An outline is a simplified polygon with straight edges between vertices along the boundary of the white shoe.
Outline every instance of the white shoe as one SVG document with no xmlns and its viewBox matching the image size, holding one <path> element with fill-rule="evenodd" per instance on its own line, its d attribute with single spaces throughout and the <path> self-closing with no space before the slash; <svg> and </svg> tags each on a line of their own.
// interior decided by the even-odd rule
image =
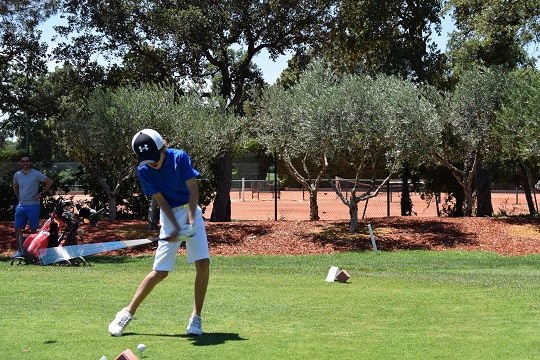
<svg viewBox="0 0 540 360">
<path fill-rule="evenodd" d="M 113 336 L 121 336 L 127 326 L 134 318 L 129 312 L 124 309 L 121 310 L 121 311 L 116 314 L 116 318 L 110 323 L 108 329 L 109 333 Z"/>
<path fill-rule="evenodd" d="M 187 335 L 194 335 L 198 336 L 202 335 L 202 320 L 201 320 L 200 316 L 194 314 L 190 317 L 187 329 Z"/>
</svg>

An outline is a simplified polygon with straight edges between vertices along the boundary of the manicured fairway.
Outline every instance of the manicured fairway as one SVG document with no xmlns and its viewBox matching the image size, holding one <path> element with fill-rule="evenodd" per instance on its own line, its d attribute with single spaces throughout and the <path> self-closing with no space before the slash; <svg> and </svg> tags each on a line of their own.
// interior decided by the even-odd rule
<svg viewBox="0 0 540 360">
<path fill-rule="evenodd" d="M 136 348 L 140 342 L 147 346 L 144 359 L 510 359 L 540 359 L 540 256 L 503 257 L 489 253 L 421 252 L 371 253 L 373 252 L 314 256 L 213 257 L 211 279 L 203 318 L 204 336 L 193 339 L 184 335 L 192 304 L 193 269 L 182 255 L 177 260 L 177 268 L 151 295 L 141 307 L 122 338 L 112 338 L 107 331 L 107 326 L 119 309 L 128 303 L 139 282 L 151 267 L 152 257 L 133 258 L 91 257 L 92 267 L 70 268 L 66 267 L 10 266 L 6 258 L 0 258 L 0 359 L 99 359 L 104 355 L 110 360 L 129 347 L 138 355 Z M 346 283 L 329 283 L 324 280 L 331 265 L 348 271 L 352 278 Z"/>
</svg>

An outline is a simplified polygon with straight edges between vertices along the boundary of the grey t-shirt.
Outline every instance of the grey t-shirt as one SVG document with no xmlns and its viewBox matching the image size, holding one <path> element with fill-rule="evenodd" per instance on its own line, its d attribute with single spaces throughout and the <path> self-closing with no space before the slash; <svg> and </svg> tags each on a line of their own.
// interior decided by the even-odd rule
<svg viewBox="0 0 540 360">
<path fill-rule="evenodd" d="M 29 205 L 40 204 L 39 200 L 37 201 L 33 200 L 33 196 L 38 193 L 39 183 L 44 181 L 46 179 L 46 175 L 32 168 L 28 174 L 24 174 L 23 170 L 17 171 L 14 175 L 13 183 L 18 184 L 19 188 L 19 204 L 24 206 Z"/>
</svg>

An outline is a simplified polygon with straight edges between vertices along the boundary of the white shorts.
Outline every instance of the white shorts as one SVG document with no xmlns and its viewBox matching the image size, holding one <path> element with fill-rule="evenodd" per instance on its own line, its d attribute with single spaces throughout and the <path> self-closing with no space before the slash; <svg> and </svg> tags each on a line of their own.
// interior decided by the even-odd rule
<svg viewBox="0 0 540 360">
<path fill-rule="evenodd" d="M 195 233 L 193 237 L 186 241 L 186 249 L 189 263 L 202 259 L 209 258 L 208 245 L 204 221 L 202 217 L 202 211 L 200 207 L 197 207 L 194 223 Z M 159 240 L 154 262 L 153 266 L 153 270 L 160 271 L 171 271 L 174 269 L 176 256 L 182 241 L 171 242 L 164 240 Z M 174 226 L 161 210 L 160 213 L 160 238 L 167 238 L 170 233 L 174 230 Z M 176 219 L 179 224 L 187 223 L 187 205 L 178 207 L 172 209 Z"/>
</svg>

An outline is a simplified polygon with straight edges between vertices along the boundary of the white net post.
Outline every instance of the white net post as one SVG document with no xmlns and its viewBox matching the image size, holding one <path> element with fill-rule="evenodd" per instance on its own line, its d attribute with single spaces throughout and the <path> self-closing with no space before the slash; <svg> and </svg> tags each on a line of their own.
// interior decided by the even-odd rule
<svg viewBox="0 0 540 360">
<path fill-rule="evenodd" d="M 341 193 L 341 178 L 339 176 L 335 176 L 335 180 L 336 188 L 339 193 Z M 338 200 L 339 196 L 336 192 L 336 197 Z"/>
</svg>

